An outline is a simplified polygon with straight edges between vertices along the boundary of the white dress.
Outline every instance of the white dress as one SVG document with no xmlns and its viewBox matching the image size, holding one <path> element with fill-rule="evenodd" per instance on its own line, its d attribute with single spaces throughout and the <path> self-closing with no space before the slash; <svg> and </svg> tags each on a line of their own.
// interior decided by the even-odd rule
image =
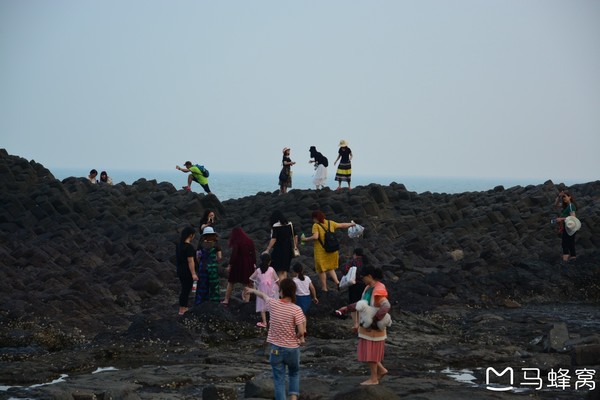
<svg viewBox="0 0 600 400">
<path fill-rule="evenodd" d="M 313 184 L 318 187 L 319 186 L 323 186 L 326 184 L 327 178 L 327 168 L 323 164 L 319 164 L 316 169 L 315 172 L 313 179 Z"/>
</svg>

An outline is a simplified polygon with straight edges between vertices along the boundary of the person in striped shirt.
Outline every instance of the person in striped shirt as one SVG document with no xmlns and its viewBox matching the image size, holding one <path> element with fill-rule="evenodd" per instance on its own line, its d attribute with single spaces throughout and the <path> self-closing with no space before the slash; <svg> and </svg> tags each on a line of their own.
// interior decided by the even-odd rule
<svg viewBox="0 0 600 400">
<path fill-rule="evenodd" d="M 267 342 L 271 344 L 270 363 L 272 367 L 275 392 L 275 400 L 286 400 L 286 366 L 289 383 L 289 391 L 290 399 L 297 400 L 299 396 L 299 390 L 300 344 L 304 342 L 305 328 L 306 319 L 300 307 L 295 304 L 296 290 L 296 285 L 292 279 L 287 278 L 280 281 L 280 299 L 273 299 L 263 292 L 249 288 L 244 289 L 246 294 L 254 294 L 263 299 L 270 314 Z"/>
</svg>

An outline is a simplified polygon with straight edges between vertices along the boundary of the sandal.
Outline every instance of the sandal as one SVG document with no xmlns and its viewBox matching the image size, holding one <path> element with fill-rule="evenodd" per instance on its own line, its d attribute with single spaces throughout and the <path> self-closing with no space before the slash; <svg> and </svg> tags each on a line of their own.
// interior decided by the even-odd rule
<svg viewBox="0 0 600 400">
<path fill-rule="evenodd" d="M 258 322 L 256 325 L 259 327 L 264 328 L 268 327 L 266 326 L 268 325 L 262 322 Z"/>
<path fill-rule="evenodd" d="M 222 305 L 227 306 L 229 305 L 229 302 L 224 300 L 220 302 Z"/>
</svg>

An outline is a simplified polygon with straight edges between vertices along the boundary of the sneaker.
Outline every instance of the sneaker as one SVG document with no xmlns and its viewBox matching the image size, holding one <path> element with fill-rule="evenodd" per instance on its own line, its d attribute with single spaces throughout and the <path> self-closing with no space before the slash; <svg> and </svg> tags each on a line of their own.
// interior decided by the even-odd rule
<svg viewBox="0 0 600 400">
<path fill-rule="evenodd" d="M 184 186 L 181 188 L 187 191 L 191 191 L 191 190 L 190 186 Z"/>
</svg>

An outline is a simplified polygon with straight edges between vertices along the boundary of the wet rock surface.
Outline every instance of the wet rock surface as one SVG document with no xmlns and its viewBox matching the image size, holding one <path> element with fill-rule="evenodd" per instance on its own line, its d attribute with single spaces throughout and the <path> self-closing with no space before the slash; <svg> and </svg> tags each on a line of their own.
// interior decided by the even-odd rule
<svg viewBox="0 0 600 400">
<path fill-rule="evenodd" d="M 366 365 L 356 362 L 356 339 L 350 321 L 333 318 L 330 311 L 346 303 L 347 294 L 331 288 L 309 312 L 307 344 L 302 348 L 301 399 L 368 399 L 561 398 L 598 398 L 588 385 L 574 389 L 584 379 L 576 377 L 576 370 L 600 368 L 600 181 L 570 187 L 578 203 L 582 229 L 577 234 L 578 260 L 565 266 L 560 264 L 560 239 L 549 220 L 557 214 L 552 205 L 558 189 L 553 183 L 459 194 L 413 193 L 400 184 L 360 186 L 349 192 L 294 190 L 282 197 L 273 192 L 222 202 L 216 197 L 176 190 L 171 184 L 141 179 L 130 185 L 96 186 L 79 177 L 57 181 L 43 165 L 0 151 L 0 297 L 0 384 L 11 387 L 0 393 L 0 398 L 76 399 L 229 399 L 272 398 L 273 390 L 265 343 L 265 331 L 257 327 L 254 303 L 241 303 L 238 287 L 229 307 L 207 302 L 179 317 L 177 313 L 178 282 L 174 264 L 174 248 L 180 229 L 189 224 L 197 226 L 204 209 L 215 209 L 226 263 L 229 252 L 226 241 L 232 228 L 240 225 L 263 251 L 269 236 L 268 218 L 273 210 L 280 209 L 292 220 L 297 231 L 310 232 L 310 213 L 318 208 L 335 221 L 355 220 L 366 228 L 364 237 L 356 240 L 338 233 L 342 245 L 341 260 L 348 259 L 354 247 L 362 247 L 373 264 L 382 266 L 393 307 L 384 363 L 390 372 L 377 387 L 360 387 L 368 372 Z M 523 391 L 495 392 L 485 388 L 487 367 L 500 371 L 508 367 L 515 369 L 515 387 L 522 381 L 522 368 L 538 368 L 544 381 L 543 390 L 520 386 Z M 548 372 L 566 369 L 571 375 L 570 388 L 548 388 Z M 312 246 L 301 246 L 301 258 L 314 282 Z"/>
</svg>

